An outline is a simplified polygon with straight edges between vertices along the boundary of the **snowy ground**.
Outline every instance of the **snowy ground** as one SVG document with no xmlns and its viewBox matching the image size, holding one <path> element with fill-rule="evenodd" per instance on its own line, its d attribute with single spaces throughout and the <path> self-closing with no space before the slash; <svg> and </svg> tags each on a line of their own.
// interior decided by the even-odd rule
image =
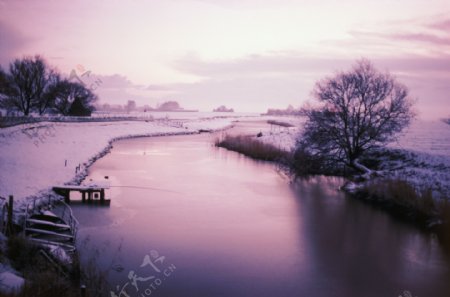
<svg viewBox="0 0 450 297">
<path fill-rule="evenodd" d="M 201 130 L 219 130 L 231 125 L 233 118 L 197 119 L 175 120 L 159 119 L 152 121 L 70 123 L 56 123 L 50 122 L 21 125 L 0 130 L 0 196 L 14 195 L 16 201 L 22 204 L 29 198 L 44 196 L 53 185 L 81 180 L 86 168 L 101 155 L 114 139 L 129 137 L 187 133 L 195 133 Z M 400 149 L 406 157 L 407 161 L 400 164 L 388 163 L 390 168 L 385 168 L 389 176 L 409 179 L 421 189 L 429 186 L 438 191 L 450 194 L 450 125 L 440 121 L 434 122 L 415 122 L 398 142 L 391 145 L 392 148 Z M 272 119 L 293 124 L 295 127 L 288 128 L 276 125 L 268 125 L 262 130 L 263 136 L 258 139 L 286 150 L 292 149 L 304 119 L 297 117 L 260 117 L 264 121 Z"/>
<path fill-rule="evenodd" d="M 163 119 L 151 121 L 66 123 L 47 122 L 22 125 L 0 129 L 0 196 L 14 195 L 16 203 L 15 209 L 23 207 L 24 203 L 35 197 L 43 197 L 49 190 L 54 185 L 80 180 L 83 176 L 87 167 L 105 152 L 113 140 L 128 137 L 196 133 L 200 130 L 219 130 L 231 125 L 232 118 L 218 118 L 214 119 L 170 120 Z"/>
<path fill-rule="evenodd" d="M 450 157 L 443 155 L 436 155 L 428 153 L 404 149 L 391 149 L 388 153 L 381 156 L 382 163 L 380 172 L 387 178 L 405 180 L 414 186 L 418 192 L 423 192 L 431 189 L 433 193 L 433 197 L 437 199 L 450 199 Z M 392 155 L 398 155 L 400 158 L 391 158 Z"/>
<path fill-rule="evenodd" d="M 296 139 L 305 120 L 305 118 L 301 117 L 297 117 L 285 116 L 281 117 L 271 116 L 264 116 L 260 118 L 266 121 L 273 121 L 291 124 L 294 127 L 284 127 L 279 125 L 273 124 L 268 124 L 266 128 L 261 130 L 262 136 L 257 139 L 263 142 L 271 144 L 281 149 L 288 151 L 292 150 L 295 146 Z"/>
<path fill-rule="evenodd" d="M 195 120 L 199 118 L 206 118 L 229 117 L 249 117 L 260 116 L 256 113 L 248 113 L 236 112 L 232 113 L 226 112 L 188 112 L 182 111 L 178 112 L 162 111 L 151 111 L 143 112 L 133 111 L 131 112 L 122 112 L 124 113 L 116 112 L 95 112 L 91 115 L 94 117 L 131 117 L 149 117 L 157 119 L 166 118 L 182 120 Z"/>
</svg>

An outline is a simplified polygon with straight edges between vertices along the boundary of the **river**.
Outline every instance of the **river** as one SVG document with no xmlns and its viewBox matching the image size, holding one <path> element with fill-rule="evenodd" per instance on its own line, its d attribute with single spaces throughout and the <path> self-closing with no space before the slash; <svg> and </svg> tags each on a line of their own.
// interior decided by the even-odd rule
<svg viewBox="0 0 450 297">
<path fill-rule="evenodd" d="M 197 135 L 129 139 L 116 142 L 110 154 L 99 160 L 91 168 L 87 179 L 102 180 L 107 176 L 112 186 L 108 193 L 112 201 L 110 207 L 90 207 L 83 205 L 74 205 L 73 210 L 80 222 L 79 243 L 82 253 L 95 248 L 99 253 L 97 261 L 104 270 L 111 268 L 107 277 L 111 291 L 118 296 L 197 296 L 281 296 L 393 296 L 443 297 L 450 295 L 450 260 L 433 235 L 422 232 L 363 202 L 349 198 L 337 190 L 342 183 L 342 179 L 319 177 L 292 183 L 272 164 L 252 160 L 233 152 L 214 147 L 213 142 L 218 135 L 201 134 Z M 247 131 L 256 131 L 258 126 L 247 127 Z"/>
</svg>

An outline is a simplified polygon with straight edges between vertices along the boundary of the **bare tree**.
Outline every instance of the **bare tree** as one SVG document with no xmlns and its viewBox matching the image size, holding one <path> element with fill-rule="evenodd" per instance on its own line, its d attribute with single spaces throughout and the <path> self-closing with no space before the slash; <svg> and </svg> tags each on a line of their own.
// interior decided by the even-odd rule
<svg viewBox="0 0 450 297">
<path fill-rule="evenodd" d="M 94 110 L 93 103 L 97 100 L 97 96 L 89 89 L 79 83 L 74 83 L 62 78 L 56 70 L 50 68 L 39 55 L 34 57 L 26 57 L 22 59 L 17 59 L 9 65 L 9 74 L 0 67 L 0 107 L 7 109 L 8 112 L 15 111 L 19 111 L 26 115 L 35 112 L 42 114 L 50 110 L 58 112 L 64 115 L 69 115 L 72 105 L 76 100 L 76 105 L 73 110 L 81 111 L 83 115 L 89 114 Z"/>
<path fill-rule="evenodd" d="M 17 59 L 9 66 L 8 92 L 3 102 L 4 105 L 12 109 L 16 109 L 20 111 L 25 115 L 29 115 L 33 108 L 37 108 L 42 97 L 48 82 L 49 72 L 48 68 L 44 60 L 39 56 L 35 56 L 34 58 L 28 57 L 21 59 Z"/>
<path fill-rule="evenodd" d="M 61 80 L 53 87 L 52 92 L 54 97 L 53 108 L 56 112 L 61 114 L 63 115 L 67 115 L 71 105 L 74 100 L 74 98 L 72 90 L 72 83 L 67 80 Z"/>
<path fill-rule="evenodd" d="M 53 107 L 58 93 L 58 85 L 61 80 L 61 76 L 54 70 L 50 70 L 47 77 L 47 81 L 44 90 L 39 99 L 36 103 L 36 108 L 40 115 L 44 114 L 45 112 Z"/>
<path fill-rule="evenodd" d="M 11 77 L 8 73 L 3 70 L 0 65 L 0 107 L 6 109 L 8 113 L 14 111 L 15 108 L 10 98 L 14 95 L 14 89 L 12 88 Z"/>
<path fill-rule="evenodd" d="M 53 91 L 54 101 L 53 106 L 55 110 L 63 115 L 70 115 L 70 111 L 73 103 L 76 101 L 78 106 L 80 105 L 87 110 L 92 111 L 94 110 L 93 103 L 97 100 L 97 96 L 88 89 L 79 83 L 71 82 L 67 80 L 61 80 L 55 85 L 55 89 Z"/>
<path fill-rule="evenodd" d="M 313 94 L 320 104 L 320 107 L 304 109 L 307 119 L 302 135 L 298 141 L 298 148 L 304 149 L 316 156 L 326 156 L 331 162 L 341 162 L 361 172 L 370 172 L 368 168 L 359 163 L 359 158 L 367 151 L 393 141 L 404 128 L 408 126 L 415 113 L 411 110 L 412 102 L 408 95 L 408 89 L 388 73 L 382 73 L 376 70 L 368 60 L 363 59 L 357 62 L 351 71 L 338 73 L 333 77 L 324 79 L 316 84 Z"/>
<path fill-rule="evenodd" d="M 0 64 L 0 107 L 3 107 L 3 100 L 5 100 L 8 96 L 9 90 L 8 92 L 9 85 L 8 80 L 9 82 L 9 78 L 8 75 L 3 69 Z"/>
</svg>

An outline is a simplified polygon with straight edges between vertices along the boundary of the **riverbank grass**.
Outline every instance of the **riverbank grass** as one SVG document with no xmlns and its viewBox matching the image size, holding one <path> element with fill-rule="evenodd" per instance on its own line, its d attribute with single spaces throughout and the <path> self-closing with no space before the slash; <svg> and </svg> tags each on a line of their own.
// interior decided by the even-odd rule
<svg viewBox="0 0 450 297">
<path fill-rule="evenodd" d="M 433 230 L 438 235 L 438 239 L 450 250 L 450 202 L 446 199 L 438 199 L 433 196 L 433 192 L 430 188 L 426 189 L 418 190 L 411 184 L 407 181 L 399 179 L 382 179 L 377 179 L 365 182 L 362 187 L 352 194 L 356 197 L 382 207 L 389 212 L 396 216 L 413 223 L 420 227 Z"/>
<path fill-rule="evenodd" d="M 70 270 L 66 270 L 64 265 L 59 263 L 57 258 L 53 258 L 50 262 L 48 257 L 51 254 L 44 248 L 32 242 L 22 235 L 16 235 L 7 239 L 6 250 L 7 260 L 14 269 L 20 272 L 25 280 L 24 286 L 20 292 L 10 294 L 5 296 L 29 297 L 60 296 L 76 297 L 80 296 L 79 283 L 76 276 Z M 46 251 L 46 254 L 41 254 Z"/>
<path fill-rule="evenodd" d="M 14 235 L 6 239 L 6 243 L 3 252 L 2 261 L 19 273 L 26 280 L 20 291 L 8 294 L 0 294 L 0 296 L 11 297 L 40 297 L 57 296 L 78 297 L 82 296 L 96 297 L 109 296 L 109 287 L 107 281 L 107 273 L 99 268 L 99 250 L 89 250 L 86 244 L 86 241 L 82 243 L 81 248 L 83 252 L 89 254 L 85 262 L 81 263 L 79 251 L 73 255 L 71 264 L 63 263 L 56 257 L 45 247 L 36 244 L 23 235 Z M 84 286 L 84 293 L 82 293 L 81 287 L 82 283 Z"/>
<path fill-rule="evenodd" d="M 220 147 L 240 153 L 257 160 L 270 161 L 280 161 L 287 158 L 289 156 L 289 152 L 282 150 L 271 144 L 264 143 L 258 140 L 251 136 L 245 136 L 241 135 L 235 136 L 227 135 L 220 139 L 216 139 L 215 144 L 218 147 Z"/>
<path fill-rule="evenodd" d="M 276 120 L 268 120 L 267 123 L 271 125 L 281 126 L 282 127 L 289 128 L 294 127 L 294 125 L 290 123 Z"/>
<path fill-rule="evenodd" d="M 431 189 L 417 191 L 411 184 L 404 180 L 398 179 L 376 179 L 366 182 L 363 186 L 357 193 L 357 195 L 366 199 L 383 202 L 387 202 L 396 208 L 402 209 L 404 214 L 418 219 L 429 220 L 432 218 L 450 221 L 450 217 L 446 217 L 450 212 L 450 204 L 444 199 L 440 200 L 433 198 L 433 194 Z"/>
</svg>

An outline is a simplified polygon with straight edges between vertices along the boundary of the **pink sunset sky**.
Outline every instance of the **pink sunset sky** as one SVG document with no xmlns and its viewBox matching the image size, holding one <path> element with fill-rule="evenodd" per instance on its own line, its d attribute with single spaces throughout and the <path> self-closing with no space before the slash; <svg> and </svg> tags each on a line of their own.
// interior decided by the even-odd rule
<svg viewBox="0 0 450 297">
<path fill-rule="evenodd" d="M 450 2 L 446 0 L 380 0 L 376 1 L 350 0 L 328 1 L 310 0 L 192 0 L 72 1 L 56 0 L 52 1 L 0 0 L 0 64 L 6 69 L 13 58 L 38 54 L 44 56 L 50 65 L 56 66 L 60 72 L 68 76 L 71 70 L 88 70 L 103 81 L 96 90 L 101 103 L 124 104 L 128 100 L 135 100 L 138 105 L 148 104 L 153 106 L 166 100 L 178 100 L 182 106 L 207 111 L 223 104 L 243 112 L 261 112 L 270 107 L 284 108 L 289 104 L 299 107 L 309 99 L 315 82 L 320 78 L 351 67 L 355 60 L 364 57 L 371 60 L 379 70 L 388 70 L 409 87 L 412 97 L 417 99 L 419 117 L 429 119 L 450 116 Z"/>
</svg>

